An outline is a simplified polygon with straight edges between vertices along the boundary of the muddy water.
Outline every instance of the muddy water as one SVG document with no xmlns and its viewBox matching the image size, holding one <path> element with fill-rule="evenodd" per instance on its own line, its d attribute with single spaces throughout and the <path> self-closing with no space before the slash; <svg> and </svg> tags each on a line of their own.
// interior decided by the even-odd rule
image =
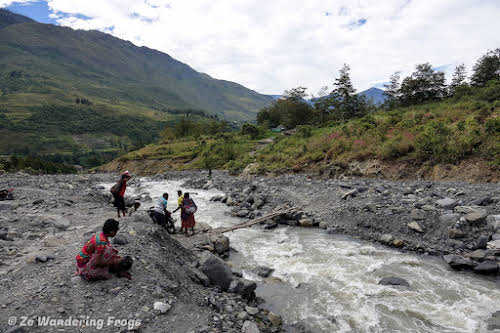
<svg viewBox="0 0 500 333">
<path fill-rule="evenodd" d="M 486 321 L 493 312 L 500 309 L 500 289 L 498 283 L 467 273 L 454 272 L 440 259 L 400 253 L 387 248 L 346 238 L 329 235 L 319 230 L 284 226 L 267 232 L 259 227 L 239 230 L 228 234 L 232 245 L 238 252 L 230 255 L 233 267 L 242 270 L 246 278 L 258 281 L 257 295 L 267 300 L 266 306 L 281 315 L 286 323 L 305 321 L 319 332 L 486 332 Z M 229 208 L 221 203 L 209 202 L 209 198 L 221 192 L 213 190 L 206 191 L 195 189 L 192 196 L 198 205 L 197 220 L 205 222 L 214 227 L 226 226 L 241 223 L 242 220 L 228 215 Z M 182 182 L 177 181 L 159 182 L 143 181 L 141 188 L 131 189 L 137 193 L 147 190 L 154 199 L 165 191 L 171 194 L 169 209 L 173 210 L 176 206 L 176 192 Z M 395 276 L 406 279 L 410 284 L 411 288 L 398 288 L 378 285 L 378 281 L 384 276 Z M 264 265 L 274 268 L 273 278 L 264 281 L 250 272 L 255 265 Z"/>
</svg>

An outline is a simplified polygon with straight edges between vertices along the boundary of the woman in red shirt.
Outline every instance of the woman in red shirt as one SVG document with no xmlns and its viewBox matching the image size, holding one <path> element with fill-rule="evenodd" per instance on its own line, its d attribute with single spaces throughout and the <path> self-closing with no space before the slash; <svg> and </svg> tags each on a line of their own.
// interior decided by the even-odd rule
<svg viewBox="0 0 500 333">
<path fill-rule="evenodd" d="M 127 181 L 131 179 L 131 174 L 127 171 L 125 171 L 122 175 L 120 181 L 119 180 L 120 186 L 121 186 L 119 191 L 115 194 L 113 194 L 114 198 L 114 205 L 117 209 L 118 218 L 120 218 L 120 210 L 125 218 L 127 211 L 125 204 L 124 197 L 127 185 Z"/>
<path fill-rule="evenodd" d="M 126 272 L 132 267 L 132 260 L 129 256 L 122 259 L 118 254 L 118 252 L 110 243 L 108 239 L 115 236 L 119 229 L 119 222 L 109 218 L 104 224 L 102 232 L 98 232 L 89 239 L 84 245 L 79 253 L 76 257 L 76 275 L 80 275 L 87 280 L 92 280 L 109 279 L 112 273 L 117 274 L 117 276 L 131 278 L 130 273 Z"/>
</svg>

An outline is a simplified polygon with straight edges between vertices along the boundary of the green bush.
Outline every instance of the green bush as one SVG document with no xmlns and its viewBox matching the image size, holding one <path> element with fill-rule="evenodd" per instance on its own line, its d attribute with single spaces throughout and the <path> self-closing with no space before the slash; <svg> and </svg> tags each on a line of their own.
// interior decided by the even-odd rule
<svg viewBox="0 0 500 333">
<path fill-rule="evenodd" d="M 299 136 L 303 138 L 308 138 L 312 136 L 312 133 L 313 127 L 309 125 L 298 125 L 296 129 Z"/>
<path fill-rule="evenodd" d="M 497 118 L 491 118 L 486 121 L 484 126 L 487 133 L 492 134 L 500 134 L 500 117 L 495 117 Z"/>
</svg>

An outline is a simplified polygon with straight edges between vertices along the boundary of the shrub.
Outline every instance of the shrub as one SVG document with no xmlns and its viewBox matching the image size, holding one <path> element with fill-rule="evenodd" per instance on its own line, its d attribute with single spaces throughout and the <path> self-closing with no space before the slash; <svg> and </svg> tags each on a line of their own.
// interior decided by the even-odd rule
<svg viewBox="0 0 500 333">
<path fill-rule="evenodd" d="M 308 138 L 312 136 L 312 131 L 313 127 L 309 125 L 301 125 L 296 127 L 297 131 L 297 132 L 300 137 L 304 138 Z"/>
<path fill-rule="evenodd" d="M 497 118 L 491 118 L 487 120 L 486 121 L 484 125 L 485 127 L 486 132 L 489 134 L 500 134 L 500 117 L 495 117 Z"/>
</svg>

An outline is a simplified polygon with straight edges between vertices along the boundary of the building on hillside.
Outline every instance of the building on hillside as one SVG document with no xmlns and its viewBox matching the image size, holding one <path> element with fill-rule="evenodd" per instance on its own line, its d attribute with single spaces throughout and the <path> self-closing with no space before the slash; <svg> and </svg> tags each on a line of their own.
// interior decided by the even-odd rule
<svg viewBox="0 0 500 333">
<path fill-rule="evenodd" d="M 272 132 L 277 133 L 281 133 L 281 132 L 286 130 L 286 129 L 283 125 L 279 125 L 276 127 L 271 129 Z"/>
</svg>

